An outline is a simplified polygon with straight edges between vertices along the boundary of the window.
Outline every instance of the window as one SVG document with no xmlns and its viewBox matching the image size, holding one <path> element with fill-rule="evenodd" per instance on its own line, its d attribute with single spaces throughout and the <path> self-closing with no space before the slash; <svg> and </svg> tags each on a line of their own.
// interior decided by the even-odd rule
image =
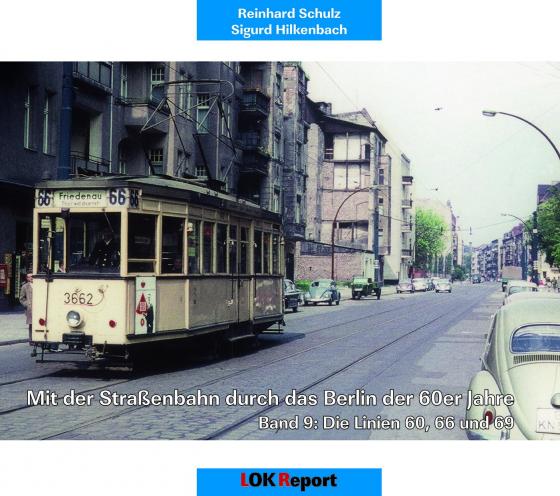
<svg viewBox="0 0 560 496">
<path fill-rule="evenodd" d="M 364 159 L 369 160 L 371 156 L 371 145 L 369 144 L 365 144 L 364 147 Z"/>
<path fill-rule="evenodd" d="M 276 75 L 275 84 L 275 95 L 281 102 L 282 94 L 282 77 L 281 75 L 277 73 Z"/>
<path fill-rule="evenodd" d="M 238 233 L 237 226 L 233 225 L 229 225 L 229 237 L 228 241 L 229 251 L 229 272 L 233 274 L 238 272 L 238 262 L 237 258 L 238 244 Z"/>
<path fill-rule="evenodd" d="M 155 66 L 151 67 L 150 74 L 150 98 L 158 100 L 163 97 L 163 88 L 160 84 L 164 83 L 165 79 L 165 68 L 162 66 Z"/>
<path fill-rule="evenodd" d="M 203 255 L 202 259 L 203 263 L 203 273 L 214 273 L 213 259 L 214 255 L 214 223 L 205 221 L 203 224 L 203 236 L 202 243 Z"/>
<path fill-rule="evenodd" d="M 162 219 L 162 250 L 161 273 L 183 273 L 183 247 L 184 219 L 164 216 Z"/>
<path fill-rule="evenodd" d="M 240 247 L 239 262 L 239 274 L 247 274 L 248 272 L 249 234 L 249 228 L 245 227 L 240 227 L 241 235 L 239 249 Z"/>
<path fill-rule="evenodd" d="M 188 270 L 189 274 L 200 274 L 200 221 L 188 221 L 187 236 Z"/>
<path fill-rule="evenodd" d="M 163 164 L 164 160 L 163 155 L 163 148 L 153 148 L 149 150 L 149 160 L 151 164 L 155 171 L 161 173 L 163 170 Z"/>
<path fill-rule="evenodd" d="M 197 128 L 197 133 L 203 134 L 204 133 L 208 133 L 208 125 L 207 123 L 210 105 L 210 94 L 197 94 L 196 118 Z"/>
<path fill-rule="evenodd" d="M 280 211 L 280 194 L 279 190 L 275 188 L 273 192 L 273 197 L 272 210 L 275 212 L 279 213 Z"/>
<path fill-rule="evenodd" d="M 58 272 L 64 268 L 65 220 L 58 216 L 49 214 L 41 214 L 39 218 L 39 272 L 44 273 L 48 270 L 54 272 Z"/>
<path fill-rule="evenodd" d="M 253 255 L 254 263 L 254 273 L 259 274 L 263 272 L 262 265 L 262 235 L 263 235 L 262 231 L 255 230 L 254 235 L 254 257 Z"/>
<path fill-rule="evenodd" d="M 30 149 L 33 147 L 32 138 L 32 120 L 33 114 L 32 110 L 33 96 L 33 88 L 29 87 L 27 90 L 26 96 L 24 102 L 24 147 Z"/>
<path fill-rule="evenodd" d="M 203 165 L 197 165 L 195 169 L 195 175 L 199 178 L 206 178 L 207 176 L 207 170 L 205 166 Z"/>
<path fill-rule="evenodd" d="M 217 273 L 227 273 L 228 240 L 228 226 L 224 224 L 218 223 L 216 231 L 217 265 L 216 269 Z"/>
<path fill-rule="evenodd" d="M 54 272 L 93 272 L 118 273 L 120 268 L 120 214 L 114 213 L 103 214 L 97 213 L 72 213 L 65 220 L 61 217 L 53 215 L 41 215 L 39 219 L 39 272 L 45 272 L 47 268 Z"/>
<path fill-rule="evenodd" d="M 183 74 L 181 77 L 181 81 L 183 81 L 178 87 L 178 101 L 179 111 L 184 110 L 186 110 L 188 90 L 188 83 L 186 82 L 186 78 Z"/>
<path fill-rule="evenodd" d="M 118 166 L 118 170 L 120 174 L 125 174 L 127 170 L 127 157 L 125 147 L 121 144 L 120 146 L 119 144 Z"/>
<path fill-rule="evenodd" d="M 224 102 L 222 106 L 223 114 L 221 117 L 221 132 L 223 136 L 228 136 L 231 131 L 231 103 Z"/>
<path fill-rule="evenodd" d="M 295 217 L 295 223 L 299 223 L 298 224 L 302 222 L 301 205 L 302 199 L 301 195 L 297 195 L 296 198 Z"/>
<path fill-rule="evenodd" d="M 54 107 L 53 103 L 54 99 L 54 94 L 47 92 L 45 95 L 45 99 L 43 111 L 43 144 L 42 149 L 44 154 L 51 154 L 53 150 L 52 144 L 53 140 L 52 132 L 53 130 L 53 119 L 52 112 Z"/>
<path fill-rule="evenodd" d="M 121 66 L 120 89 L 120 95 L 122 99 L 124 99 L 128 98 L 128 66 L 126 63 L 122 63 Z"/>
<path fill-rule="evenodd" d="M 263 273 L 268 274 L 270 273 L 270 269 L 271 251 L 270 252 L 271 244 L 271 234 L 267 232 L 263 232 Z"/>
<path fill-rule="evenodd" d="M 512 337 L 511 346 L 512 353 L 524 353 L 547 352 L 555 353 L 560 351 L 560 326 L 549 324 L 542 324 L 523 327 L 515 331 Z"/>
<path fill-rule="evenodd" d="M 278 234 L 273 234 L 272 239 L 272 274 L 280 274 L 279 258 L 280 242 L 280 238 Z"/>
<path fill-rule="evenodd" d="M 157 217 L 153 215 L 137 214 L 129 213 L 128 220 L 128 273 L 141 272 L 151 273 L 155 271 L 155 253 L 156 225 Z"/>
<path fill-rule="evenodd" d="M 384 169 L 379 169 L 378 174 L 378 184 L 380 185 L 384 185 L 385 183 L 385 173 Z"/>
</svg>

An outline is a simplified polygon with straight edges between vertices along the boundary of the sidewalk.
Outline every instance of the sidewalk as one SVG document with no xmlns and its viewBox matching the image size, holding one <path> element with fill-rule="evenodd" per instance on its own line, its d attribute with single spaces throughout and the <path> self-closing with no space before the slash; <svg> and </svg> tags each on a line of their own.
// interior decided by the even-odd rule
<svg viewBox="0 0 560 496">
<path fill-rule="evenodd" d="M 0 345 L 23 342 L 28 340 L 28 328 L 25 322 L 25 316 L 23 311 L 18 312 L 12 312 L 0 313 Z"/>
</svg>

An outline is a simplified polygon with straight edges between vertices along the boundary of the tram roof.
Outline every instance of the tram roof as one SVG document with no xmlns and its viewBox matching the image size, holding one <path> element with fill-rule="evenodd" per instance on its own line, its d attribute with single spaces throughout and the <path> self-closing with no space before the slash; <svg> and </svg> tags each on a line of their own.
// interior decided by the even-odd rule
<svg viewBox="0 0 560 496">
<path fill-rule="evenodd" d="M 117 175 L 115 176 L 92 176 L 61 180 L 43 181 L 37 184 L 35 188 L 48 189 L 102 189 L 119 187 L 136 188 L 141 189 L 143 193 L 152 196 L 175 200 L 179 200 L 221 209 L 226 208 L 232 211 L 268 220 L 277 223 L 281 223 L 281 215 L 264 209 L 255 203 L 213 190 L 201 185 L 169 176 L 129 176 Z"/>
</svg>

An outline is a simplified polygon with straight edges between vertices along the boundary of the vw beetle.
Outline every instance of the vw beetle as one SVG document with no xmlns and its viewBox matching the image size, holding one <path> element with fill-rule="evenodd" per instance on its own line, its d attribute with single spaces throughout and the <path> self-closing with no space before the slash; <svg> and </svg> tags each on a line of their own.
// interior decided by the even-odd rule
<svg viewBox="0 0 560 496">
<path fill-rule="evenodd" d="M 326 303 L 331 306 L 334 302 L 337 306 L 340 303 L 341 295 L 336 286 L 336 282 L 334 280 L 326 279 L 319 279 L 312 282 L 309 289 L 304 296 L 304 305 L 308 306 L 311 302 L 314 306 L 320 303 Z"/>
<path fill-rule="evenodd" d="M 466 434 L 471 439 L 495 440 L 500 439 L 560 439 L 560 300 L 534 292 L 530 297 L 512 299 L 495 314 L 482 357 L 482 369 L 472 379 L 469 386 L 468 397 L 482 399 L 480 403 L 469 405 L 467 400 L 466 423 Z M 507 404 L 508 395 L 512 400 L 512 405 Z"/>
</svg>

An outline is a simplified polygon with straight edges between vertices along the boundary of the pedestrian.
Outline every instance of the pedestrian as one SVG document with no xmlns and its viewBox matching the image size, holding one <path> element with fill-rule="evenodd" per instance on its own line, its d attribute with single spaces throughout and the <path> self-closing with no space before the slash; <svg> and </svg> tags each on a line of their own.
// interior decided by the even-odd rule
<svg viewBox="0 0 560 496">
<path fill-rule="evenodd" d="M 28 326 L 29 343 L 32 345 L 32 288 L 33 278 L 32 273 L 26 273 L 26 282 L 21 286 L 19 301 L 25 307 L 26 323 Z"/>
</svg>

